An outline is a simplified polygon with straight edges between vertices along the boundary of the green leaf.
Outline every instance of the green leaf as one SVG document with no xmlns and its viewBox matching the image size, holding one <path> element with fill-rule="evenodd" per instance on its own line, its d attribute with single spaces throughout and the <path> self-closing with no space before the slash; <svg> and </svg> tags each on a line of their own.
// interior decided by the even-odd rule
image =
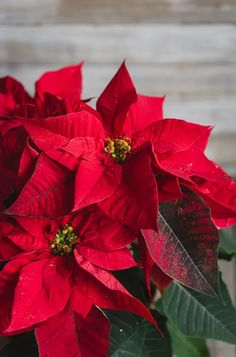
<svg viewBox="0 0 236 357">
<path fill-rule="evenodd" d="M 128 269 L 119 271 L 114 271 L 113 274 L 131 294 L 141 301 L 146 305 L 149 299 L 147 295 L 147 291 L 144 278 L 143 271 L 142 269 L 138 267 Z"/>
<path fill-rule="evenodd" d="M 171 337 L 171 341 L 173 352 L 176 357 L 209 357 L 210 355 L 207 347 L 205 339 L 190 337 L 183 334 L 178 330 L 174 324 L 169 321 L 168 320 L 167 326 Z"/>
<path fill-rule="evenodd" d="M 220 237 L 219 249 L 219 253 L 222 257 L 223 259 L 228 256 L 231 258 L 234 256 L 236 256 L 236 226 L 225 229 L 219 231 Z"/>
<path fill-rule="evenodd" d="M 221 292 L 224 303 L 217 298 L 208 296 L 185 287 L 174 281 L 165 292 L 163 298 L 164 311 L 168 317 L 183 334 L 196 337 L 209 338 L 219 340 L 233 344 L 236 344 L 236 311 L 233 306 L 225 284 L 221 281 Z"/>
<path fill-rule="evenodd" d="M 167 331 L 165 327 L 165 319 L 159 315 L 155 310 L 154 315 L 160 328 L 163 332 L 165 336 L 163 338 L 154 327 L 150 323 L 136 315 L 127 312 L 119 311 L 105 311 L 112 325 L 110 340 L 110 357 L 155 357 L 159 356 L 164 357 L 171 357 L 172 355 L 170 339 Z"/>
<path fill-rule="evenodd" d="M 11 339 L 9 343 L 0 351 L 0 356 L 3 357 L 17 357 L 15 356 L 24 357 L 37 357 L 39 356 L 38 352 L 37 343 L 33 332 L 29 332 L 11 337 Z"/>
</svg>

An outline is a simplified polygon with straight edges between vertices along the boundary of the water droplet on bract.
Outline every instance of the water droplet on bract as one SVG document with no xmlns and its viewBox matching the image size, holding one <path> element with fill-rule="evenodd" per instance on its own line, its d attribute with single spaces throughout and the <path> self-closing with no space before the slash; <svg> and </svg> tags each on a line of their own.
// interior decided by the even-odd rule
<svg viewBox="0 0 236 357">
<path fill-rule="evenodd" d="M 120 332 L 123 332 L 123 329 L 120 329 Z"/>
</svg>

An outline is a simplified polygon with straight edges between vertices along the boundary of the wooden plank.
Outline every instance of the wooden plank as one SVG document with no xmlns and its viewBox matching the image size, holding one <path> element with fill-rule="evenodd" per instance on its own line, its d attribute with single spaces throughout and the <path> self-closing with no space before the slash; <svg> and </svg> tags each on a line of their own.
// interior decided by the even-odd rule
<svg viewBox="0 0 236 357">
<path fill-rule="evenodd" d="M 236 23 L 236 4 L 234 0 L 207 0 L 203 1 L 193 0 L 144 0 L 119 0 L 40 0 L 1 0 L 0 5 L 0 24 L 7 24 L 62 23 L 96 23 L 100 24 L 109 23 L 164 23 L 168 22 L 175 23 Z"/>
<path fill-rule="evenodd" d="M 148 95 L 167 95 L 165 102 L 165 110 L 166 116 L 182 118 L 203 124 L 210 124 L 215 125 L 214 132 L 218 133 L 223 132 L 236 132 L 236 122 L 235 118 L 236 104 L 236 69 L 235 65 L 202 65 L 184 66 L 174 65 L 164 66 L 160 65 L 156 66 L 137 64 L 130 63 L 129 68 L 138 92 Z M 117 69 L 117 66 L 111 64 L 101 65 L 85 64 L 84 69 L 84 98 L 93 96 L 96 97 L 100 94 Z M 23 82 L 32 94 L 34 81 L 45 71 L 55 69 L 54 65 L 8 65 L 5 64 L 1 66 L 0 76 L 11 74 Z"/>
<path fill-rule="evenodd" d="M 125 57 L 131 63 L 161 64 L 184 63 L 236 63 L 236 26 L 230 25 L 214 25 L 210 26 L 204 25 L 200 26 L 194 25 L 135 25 L 103 25 L 99 26 L 79 25 L 53 26 L 49 25 L 41 26 L 0 26 L 0 63 L 19 64 L 65 64 L 77 62 L 82 58 L 89 63 L 103 64 L 110 63 L 119 64 Z"/>
<path fill-rule="evenodd" d="M 236 64 L 174 64 L 166 65 L 160 64 L 156 65 L 140 64 L 134 64 L 127 60 L 127 65 L 138 91 L 151 95 L 160 95 L 188 97 L 190 95 L 195 97 L 199 96 L 204 97 L 206 101 L 211 96 L 230 97 L 236 95 Z M 106 85 L 115 73 L 120 65 L 108 64 L 101 65 L 85 63 L 83 67 L 85 96 L 97 96 L 104 89 Z M 32 91 L 34 81 L 45 71 L 52 70 L 58 68 L 58 64 L 42 65 L 35 65 L 7 64 L 0 65 L 0 76 L 4 76 L 10 74 L 26 83 L 26 86 Z M 217 107 L 216 116 L 220 105 L 216 103 Z"/>
</svg>

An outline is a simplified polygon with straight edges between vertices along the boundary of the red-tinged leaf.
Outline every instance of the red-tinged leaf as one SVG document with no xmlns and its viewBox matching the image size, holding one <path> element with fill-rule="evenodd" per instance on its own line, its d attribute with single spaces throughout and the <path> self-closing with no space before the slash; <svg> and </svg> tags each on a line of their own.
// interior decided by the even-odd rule
<svg viewBox="0 0 236 357">
<path fill-rule="evenodd" d="M 162 269 L 164 273 L 183 284 L 201 292 L 212 295 L 219 295 L 218 284 L 217 258 L 218 232 L 211 220 L 209 209 L 198 196 L 190 191 L 187 191 L 182 199 L 166 203 L 160 204 L 160 211 L 158 221 L 159 232 L 148 230 L 143 230 L 142 233 L 151 256 L 155 263 Z"/>
<path fill-rule="evenodd" d="M 99 307 L 117 310 L 126 310 L 137 314 L 143 317 L 153 324 L 156 328 L 157 325 L 150 312 L 139 300 L 132 296 L 110 272 L 97 267 L 81 256 L 80 256 L 76 250 L 74 250 L 74 255 L 77 262 L 80 268 L 82 268 L 82 272 L 78 272 L 77 280 L 76 285 L 77 283 L 78 288 L 83 295 L 92 300 L 94 304 L 98 305 Z"/>
<path fill-rule="evenodd" d="M 199 150 L 192 147 L 185 151 L 170 154 L 160 155 L 159 158 L 159 164 L 163 170 L 167 171 L 173 175 L 184 179 L 192 182 L 192 176 L 196 176 L 210 180 L 214 181 L 223 179 L 225 175 L 224 173 L 216 169 L 215 165 L 212 161 L 207 159 L 205 155 Z"/>
<path fill-rule="evenodd" d="M 85 258 L 91 262 L 93 264 L 104 269 L 111 270 L 120 270 L 127 269 L 132 267 L 137 266 L 137 264 L 133 258 L 130 251 L 126 248 L 120 249 L 122 250 L 112 251 L 101 251 L 94 248 L 91 248 L 80 245 L 78 245 L 77 248 L 78 252 Z"/>
<path fill-rule="evenodd" d="M 142 131 L 136 134 L 136 141 L 149 140 L 152 142 L 154 150 L 157 155 L 162 153 L 171 152 L 176 152 L 186 150 L 192 146 L 195 142 L 201 138 L 205 143 L 205 139 L 204 135 L 210 131 L 212 127 L 195 124 L 187 122 L 183 120 L 177 119 L 164 119 L 150 125 Z"/>
<path fill-rule="evenodd" d="M 122 129 L 124 135 L 132 137 L 135 132 L 144 130 L 147 127 L 154 122 L 158 121 L 163 119 L 163 105 L 164 97 L 152 97 L 141 95 L 137 95 L 137 101 L 130 106 L 127 116 Z"/>
<path fill-rule="evenodd" d="M 104 131 L 101 123 L 99 119 L 94 115 L 88 111 L 83 110 L 78 112 L 60 116 L 47 118 L 42 121 L 41 125 L 45 128 L 56 133 L 64 136 L 71 139 L 75 137 L 85 137 L 104 138 Z"/>
<path fill-rule="evenodd" d="M 44 94 L 47 92 L 54 95 L 63 98 L 61 99 L 66 99 L 72 102 L 80 100 L 82 88 L 82 74 L 81 72 L 82 62 L 81 64 L 65 67 L 55 71 L 46 72 L 40 77 L 36 83 L 36 97 L 42 102 L 44 98 Z"/>
<path fill-rule="evenodd" d="M 91 310 L 86 318 L 82 318 L 80 315 L 68 308 L 59 314 L 37 327 L 35 331 L 36 337 L 39 347 L 40 357 L 46 357 L 50 356 L 65 357 L 71 356 L 76 357 L 107 357 L 109 344 L 109 332 L 110 328 L 108 320 L 101 311 L 94 307 Z"/>
<path fill-rule="evenodd" d="M 23 189 L 16 201 L 4 213 L 26 216 L 40 217 L 51 217 L 64 215 L 70 212 L 73 206 L 74 192 L 74 182 L 72 173 L 68 170 L 50 159 L 43 154 L 41 154 L 37 163 L 34 173 Z"/>
<path fill-rule="evenodd" d="M 123 63 L 113 78 L 99 98 L 97 102 L 97 110 L 101 115 L 103 124 L 107 135 L 115 136 L 117 135 L 121 135 L 121 130 L 129 108 L 131 104 L 137 100 L 137 96 L 136 91 L 127 69 L 125 63 Z"/>
<path fill-rule="evenodd" d="M 11 321 L 5 332 L 10 333 L 33 326 L 38 323 L 46 320 L 63 310 L 68 300 L 70 292 L 69 275 L 67 278 L 58 267 L 61 262 L 59 257 L 53 257 L 49 259 L 43 259 L 30 263 L 24 267 L 21 270 L 13 296 L 11 311 Z"/>
<path fill-rule="evenodd" d="M 140 227 L 145 228 L 151 228 L 156 229 L 157 225 L 157 212 L 158 208 L 157 195 L 157 187 L 156 180 L 151 167 L 151 158 L 149 148 L 144 148 L 135 154 L 128 160 L 122 164 L 123 168 L 121 183 L 113 194 L 108 198 L 99 203 L 100 208 L 110 217 L 130 226 L 135 229 Z"/>
<path fill-rule="evenodd" d="M 75 200 L 74 204 L 73 211 L 75 211 L 91 204 L 96 203 L 110 196 L 114 192 L 118 185 L 120 181 L 121 173 L 121 169 L 120 165 L 115 163 L 111 160 L 104 160 L 104 163 L 97 161 L 93 161 L 81 160 L 79 167 L 76 174 L 75 191 Z"/>
</svg>

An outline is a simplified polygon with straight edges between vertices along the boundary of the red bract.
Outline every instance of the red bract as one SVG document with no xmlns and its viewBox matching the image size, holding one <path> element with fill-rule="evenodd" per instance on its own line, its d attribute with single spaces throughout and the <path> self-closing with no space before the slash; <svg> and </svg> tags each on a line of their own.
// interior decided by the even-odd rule
<svg viewBox="0 0 236 357">
<path fill-rule="evenodd" d="M 155 177 L 151 167 L 152 157 L 151 146 L 146 142 L 139 143 L 135 136 L 139 130 L 144 130 L 146 126 L 155 121 L 162 119 L 162 106 L 163 98 L 146 97 L 137 95 L 134 86 L 124 63 L 123 63 L 119 70 L 100 97 L 97 103 L 97 108 L 100 113 L 105 132 L 105 148 L 108 154 L 114 158 L 114 163 L 119 162 L 122 167 L 122 172 L 121 181 L 114 194 L 100 203 L 100 207 L 108 214 L 113 217 L 134 227 L 146 227 L 156 229 L 157 225 L 157 187 Z M 128 143 L 130 150 L 127 154 L 124 151 L 122 154 L 123 146 Z"/>
<path fill-rule="evenodd" d="M 10 113 L 14 113 L 19 112 L 24 116 L 24 112 L 22 111 L 27 104 L 32 102 L 32 98 L 29 95 L 25 90 L 21 83 L 9 76 L 1 78 L 0 79 L 0 117 L 4 117 L 10 115 Z"/>
<path fill-rule="evenodd" d="M 81 106 L 87 106 L 81 101 L 82 83 L 82 77 L 81 70 L 82 64 L 70 66 L 54 71 L 47 72 L 40 77 L 36 82 L 35 89 L 35 94 L 33 98 L 27 93 L 22 84 L 13 78 L 8 76 L 0 79 L 0 117 L 5 118 L 9 117 L 13 118 L 17 116 L 29 118 L 34 117 L 44 117 L 60 115 L 79 110 Z"/>
<path fill-rule="evenodd" d="M 236 221 L 236 185 L 219 166 L 205 157 L 204 152 L 211 131 L 211 127 L 190 123 L 177 119 L 168 119 L 162 120 L 162 104 L 163 98 L 153 98 L 136 95 L 136 92 L 124 63 L 98 100 L 97 105 L 105 131 L 106 135 L 114 141 L 117 138 L 131 138 L 131 151 L 122 164 L 123 168 L 121 182 L 114 194 L 99 204 L 101 208 L 112 217 L 133 224 L 138 221 L 139 227 L 148 226 L 155 227 L 157 207 L 158 203 L 176 199 L 182 196 L 182 186 L 187 186 L 200 195 L 212 210 L 212 216 L 219 225 L 223 226 Z M 109 145 L 109 153 L 114 153 Z"/>
<path fill-rule="evenodd" d="M 93 310 L 89 312 L 94 305 L 104 308 L 123 310 L 125 309 L 143 316 L 155 325 L 153 318 L 144 305 L 130 294 L 119 282 L 109 270 L 116 270 L 125 269 L 135 266 L 136 264 L 126 246 L 134 240 L 134 235 L 130 230 L 106 216 L 96 207 L 91 207 L 77 214 L 58 218 L 57 220 L 37 219 L 16 216 L 12 218 L 5 217 L 1 225 L 1 255 L 3 259 L 11 259 L 0 273 L 0 330 L 2 334 L 12 334 L 36 328 L 36 333 L 42 354 L 46 356 L 45 343 L 47 338 L 48 350 L 55 347 L 49 345 L 57 338 L 64 340 L 64 344 L 67 345 L 67 339 L 73 339 L 73 352 L 77 347 L 79 357 L 80 342 L 74 337 L 78 334 L 85 335 L 86 331 L 82 329 L 83 324 L 90 326 L 99 312 Z M 63 329 L 58 328 L 52 331 L 52 321 L 67 325 L 69 330 L 65 336 Z M 68 356 L 68 350 L 61 349 L 60 356 Z M 107 335 L 107 323 L 100 314 Z M 87 347 L 86 340 L 82 342 L 82 350 L 85 351 Z M 107 351 L 101 351 L 101 356 L 106 356 Z M 88 334 L 94 334 L 92 328 Z M 47 331 L 51 331 L 49 337 Z M 81 356 L 90 355 L 85 353 Z"/>
</svg>

